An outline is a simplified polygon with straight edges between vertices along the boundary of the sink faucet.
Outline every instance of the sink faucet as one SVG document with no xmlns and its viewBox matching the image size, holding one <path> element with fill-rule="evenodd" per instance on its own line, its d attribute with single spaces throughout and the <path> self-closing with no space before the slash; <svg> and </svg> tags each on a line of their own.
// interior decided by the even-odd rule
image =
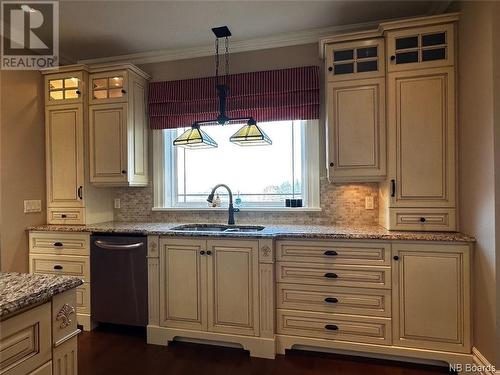
<svg viewBox="0 0 500 375">
<path fill-rule="evenodd" d="M 213 202 L 215 192 L 219 187 L 223 187 L 228 191 L 229 195 L 229 199 L 228 220 L 228 225 L 234 225 L 235 223 L 234 216 L 234 212 L 239 212 L 239 208 L 234 208 L 233 203 L 233 198 L 231 189 L 226 185 L 224 184 L 217 184 L 212 190 L 207 199 L 208 202 L 211 203 Z"/>
</svg>

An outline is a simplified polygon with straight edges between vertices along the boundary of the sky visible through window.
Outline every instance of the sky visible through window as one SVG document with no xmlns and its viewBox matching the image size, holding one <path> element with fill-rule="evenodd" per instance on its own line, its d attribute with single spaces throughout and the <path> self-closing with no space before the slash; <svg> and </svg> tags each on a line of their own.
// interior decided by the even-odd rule
<svg viewBox="0 0 500 375">
<path fill-rule="evenodd" d="M 242 206 L 262 203 L 263 204 L 284 205 L 284 199 L 293 197 L 300 198 L 302 191 L 302 125 L 301 121 L 285 121 L 281 122 L 258 123 L 262 130 L 268 134 L 272 141 L 272 145 L 262 146 L 239 146 L 229 142 L 230 136 L 236 132 L 242 125 L 209 126 L 203 129 L 219 144 L 218 148 L 192 150 L 178 147 L 173 150 L 176 154 L 177 176 L 177 201 L 179 205 L 198 202 L 202 205 L 206 204 L 206 198 L 212 187 L 219 183 L 227 184 L 232 190 L 235 198 L 239 195 L 242 201 Z M 223 205 L 227 205 L 226 191 L 221 188 L 220 193 Z M 185 129 L 177 129 L 177 133 L 181 134 Z"/>
</svg>

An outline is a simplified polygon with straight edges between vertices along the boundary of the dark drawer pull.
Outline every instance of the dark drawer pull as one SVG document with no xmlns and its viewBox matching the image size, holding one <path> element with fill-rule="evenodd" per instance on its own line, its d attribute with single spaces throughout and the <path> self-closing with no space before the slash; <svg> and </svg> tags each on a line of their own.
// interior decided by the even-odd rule
<svg viewBox="0 0 500 375">
<path fill-rule="evenodd" d="M 325 272 L 324 277 L 329 278 L 336 278 L 339 276 L 335 273 L 326 273 Z"/>
<path fill-rule="evenodd" d="M 56 242 L 52 245 L 55 247 L 62 247 L 63 245 L 64 244 L 60 242 Z"/>
<path fill-rule="evenodd" d="M 330 330 L 338 330 L 338 326 L 333 324 L 327 324 L 326 326 L 325 324 L 325 329 Z"/>
<path fill-rule="evenodd" d="M 324 252 L 324 255 L 327 256 L 335 256 L 339 254 L 336 251 L 332 250 L 328 250 Z"/>
<path fill-rule="evenodd" d="M 52 268 L 54 268 L 54 270 L 62 270 L 63 268 L 64 267 L 60 265 L 56 265 Z"/>
<path fill-rule="evenodd" d="M 420 222 L 425 223 L 426 222 L 426 218 L 425 217 L 421 217 L 420 220 Z"/>
<path fill-rule="evenodd" d="M 67 215 L 65 214 L 61 214 L 61 218 L 67 218 Z"/>
<path fill-rule="evenodd" d="M 330 303 L 337 303 L 338 301 L 338 299 L 334 297 L 328 297 L 324 299 L 325 302 Z"/>
</svg>

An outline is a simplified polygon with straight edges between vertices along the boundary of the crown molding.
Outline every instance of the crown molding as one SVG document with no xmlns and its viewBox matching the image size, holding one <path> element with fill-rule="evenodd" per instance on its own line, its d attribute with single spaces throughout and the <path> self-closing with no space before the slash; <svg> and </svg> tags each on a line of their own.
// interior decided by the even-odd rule
<svg viewBox="0 0 500 375">
<path fill-rule="evenodd" d="M 252 39 L 241 41 L 232 41 L 230 45 L 230 53 L 236 53 L 307 44 L 318 43 L 320 39 L 333 34 L 344 33 L 370 28 L 377 27 L 379 22 L 364 23 L 329 27 L 280 34 L 272 36 Z M 99 58 L 87 59 L 79 60 L 78 63 L 88 64 L 105 63 L 121 63 L 144 64 L 187 59 L 209 56 L 213 56 L 213 45 L 205 46 L 175 49 L 166 49 L 121 55 Z"/>
</svg>

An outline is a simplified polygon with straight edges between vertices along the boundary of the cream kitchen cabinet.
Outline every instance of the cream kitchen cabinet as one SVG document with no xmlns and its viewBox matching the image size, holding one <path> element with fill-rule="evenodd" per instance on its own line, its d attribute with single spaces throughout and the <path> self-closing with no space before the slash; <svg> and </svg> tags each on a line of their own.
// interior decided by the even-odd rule
<svg viewBox="0 0 500 375">
<path fill-rule="evenodd" d="M 88 177 L 88 156 L 87 95 L 85 83 L 87 79 L 87 68 L 83 65 L 60 67 L 56 72 L 50 70 L 42 72 L 45 76 L 45 96 L 46 100 L 45 115 L 46 155 L 47 209 L 47 223 L 52 224 L 88 224 L 112 220 L 113 214 L 111 191 L 99 190 L 90 185 Z"/>
<path fill-rule="evenodd" d="M 325 48 L 326 60 L 326 100 L 327 116 L 326 120 L 328 177 L 331 182 L 381 181 L 386 177 L 386 134 L 385 111 L 385 67 L 384 40 L 380 38 L 366 40 L 327 44 Z"/>
<path fill-rule="evenodd" d="M 388 181 L 382 185 L 382 195 L 386 205 L 382 209 L 382 221 L 388 229 L 419 230 L 455 230 L 456 164 L 455 83 L 455 70 L 451 67 L 389 73 L 388 80 L 388 104 L 387 108 L 389 129 L 389 174 Z"/>
<path fill-rule="evenodd" d="M 443 351 L 470 353 L 471 349 L 471 315 L 470 300 L 471 296 L 470 255 L 470 249 L 468 245 L 450 244 L 409 244 L 402 243 L 393 245 L 393 328 L 393 339 L 394 345 L 423 349 Z"/>
<path fill-rule="evenodd" d="M 149 301 L 150 315 L 148 329 L 148 343 L 165 345 L 177 337 L 182 337 L 240 344 L 254 356 L 269 358 L 274 358 L 274 301 L 273 282 L 274 278 L 272 240 L 221 239 L 205 240 L 201 238 L 193 239 L 179 239 L 166 237 L 158 241 L 153 238 L 148 238 L 151 248 L 148 256 L 149 272 Z"/>
<path fill-rule="evenodd" d="M 148 170 L 148 125 L 146 109 L 147 83 L 148 75 L 131 65 L 127 65 L 117 71 L 117 67 L 92 69 L 89 79 L 91 90 L 89 113 L 89 123 L 90 133 L 89 142 L 90 164 L 90 179 L 93 184 L 99 186 L 145 186 L 149 183 Z"/>
</svg>

